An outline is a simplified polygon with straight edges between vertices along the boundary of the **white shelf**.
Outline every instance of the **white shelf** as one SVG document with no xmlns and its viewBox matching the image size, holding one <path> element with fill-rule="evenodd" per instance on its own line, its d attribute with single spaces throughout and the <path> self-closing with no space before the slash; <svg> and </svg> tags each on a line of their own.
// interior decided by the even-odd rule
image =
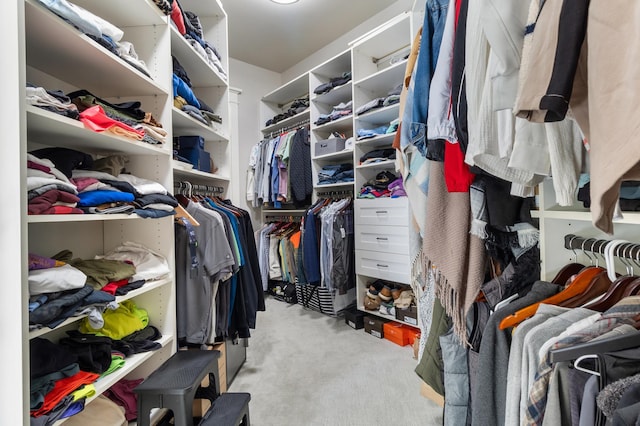
<svg viewBox="0 0 640 426">
<path fill-rule="evenodd" d="M 314 186 L 314 189 L 319 190 L 333 188 L 347 187 L 349 186 L 353 187 L 354 186 L 354 182 L 352 181 L 350 182 L 346 182 L 330 184 L 323 184 L 325 185 L 319 184 Z"/>
<path fill-rule="evenodd" d="M 342 150 L 344 151 L 340 151 L 319 156 L 313 157 L 312 156 L 312 160 L 318 161 L 325 160 L 351 159 L 353 155 L 353 150 Z"/>
<path fill-rule="evenodd" d="M 312 102 L 325 104 L 331 106 L 350 100 L 352 97 L 352 81 L 350 81 L 338 87 L 337 87 L 326 93 L 320 94 L 319 95 L 313 94 L 311 100 Z"/>
<path fill-rule="evenodd" d="M 322 63 L 310 71 L 315 76 L 325 77 L 322 80 L 328 81 L 332 78 L 341 76 L 344 72 L 351 71 L 351 50 L 347 50 Z"/>
<path fill-rule="evenodd" d="M 79 121 L 33 106 L 27 106 L 27 136 L 29 141 L 37 142 L 44 145 L 76 149 L 82 151 L 91 151 L 95 153 L 110 153 L 117 152 L 138 155 L 170 155 L 168 149 L 149 144 L 144 142 L 117 136 L 107 132 L 99 133 L 88 129 Z"/>
<path fill-rule="evenodd" d="M 25 0 L 25 16 L 26 24 L 29 29 L 26 33 L 26 52 L 27 62 L 30 66 L 42 70 L 64 81 L 73 81 L 74 85 L 104 96 L 122 96 L 161 95 L 168 96 L 170 89 L 156 82 L 88 37 L 34 0 Z"/>
<path fill-rule="evenodd" d="M 171 38 L 171 47 L 172 53 L 185 69 L 194 88 L 202 87 L 221 86 L 228 86 L 227 82 L 217 70 L 209 64 L 207 60 L 197 53 L 189 43 L 178 31 L 174 26 L 170 26 Z"/>
<path fill-rule="evenodd" d="M 275 124 L 268 126 L 262 129 L 262 133 L 266 133 L 277 132 L 282 129 L 292 126 L 299 122 L 308 121 L 310 117 L 310 110 L 307 108 L 306 110 L 300 113 L 293 116 L 280 121 Z"/>
<path fill-rule="evenodd" d="M 207 180 L 220 181 L 229 182 L 230 180 L 229 176 L 224 176 L 205 172 L 193 169 L 189 170 L 184 169 L 175 167 L 173 169 L 174 176 L 180 178 L 190 179 L 195 177 Z"/>
<path fill-rule="evenodd" d="M 592 222 L 592 215 L 590 211 L 562 210 L 559 208 L 548 210 L 540 211 L 540 217 L 544 219 L 555 219 L 570 220 L 588 222 Z M 629 224 L 640 224 L 640 213 L 636 212 L 626 212 L 622 211 L 623 219 L 614 219 L 612 223 Z"/>
<path fill-rule="evenodd" d="M 388 124 L 399 117 L 399 104 L 397 103 L 386 107 L 374 109 L 364 113 L 356 116 L 356 120 L 362 122 L 375 123 L 383 125 Z"/>
<path fill-rule="evenodd" d="M 74 222 L 108 221 L 115 220 L 140 220 L 144 219 L 135 214 L 63 214 L 59 215 L 54 214 L 50 215 L 28 215 L 28 223 L 51 223 Z"/>
<path fill-rule="evenodd" d="M 198 17 L 225 16 L 226 18 L 226 13 L 223 8 L 223 6 L 219 0 L 211 0 L 207 1 L 195 0 L 183 0 L 179 3 L 183 8 L 183 10 L 190 11 L 194 12 Z"/>
<path fill-rule="evenodd" d="M 345 132 L 351 130 L 353 126 L 353 116 L 351 113 L 350 115 L 342 117 L 338 119 L 313 127 L 312 128 L 313 131 L 320 131 L 329 133 L 334 131 Z"/>
<path fill-rule="evenodd" d="M 359 140 L 356 140 L 355 144 L 359 146 L 366 147 L 374 147 L 391 146 L 395 137 L 396 132 L 393 133 L 376 136 L 372 138 L 363 139 Z"/>
<path fill-rule="evenodd" d="M 386 87 L 390 89 L 402 83 L 404 77 L 407 61 L 408 60 L 403 60 L 362 79 L 354 83 L 354 86 L 368 91 L 379 91 L 379 87 Z"/>
<path fill-rule="evenodd" d="M 100 17 L 121 28 L 126 27 L 161 25 L 166 25 L 168 17 L 162 13 L 152 0 L 140 0 L 133 2 L 129 0 L 111 0 L 105 2 L 90 0 L 74 0 L 73 3 L 90 11 Z"/>
<path fill-rule="evenodd" d="M 133 298 L 139 295 L 149 292 L 173 282 L 171 279 L 163 279 L 153 282 L 147 283 L 139 289 L 133 290 L 122 296 L 116 296 L 116 302 L 120 303 Z M 45 327 L 29 332 L 29 340 L 49 333 L 56 329 L 59 329 L 73 323 L 81 321 L 86 315 L 76 316 L 68 318 L 54 329 L 52 329 Z"/>
<path fill-rule="evenodd" d="M 395 164 L 395 160 L 391 159 L 392 160 L 386 160 L 379 162 L 356 166 L 356 169 L 364 169 L 381 168 L 388 169 L 393 168 Z"/>
<path fill-rule="evenodd" d="M 197 135 L 201 136 L 208 141 L 228 141 L 229 139 L 228 135 L 216 128 L 206 125 L 191 117 L 186 113 L 173 106 L 172 111 L 173 136 L 180 136 Z"/>
<path fill-rule="evenodd" d="M 309 73 L 305 73 L 288 83 L 263 96 L 262 101 L 279 105 L 281 107 L 299 97 L 307 95 L 309 92 Z"/>
<path fill-rule="evenodd" d="M 412 324 L 398 319 L 394 316 L 389 315 L 385 315 L 375 310 L 367 310 L 364 308 L 360 306 L 358 306 L 358 310 L 366 313 L 371 315 L 390 320 L 409 326 L 413 328 L 419 328 L 414 324 Z"/>
</svg>

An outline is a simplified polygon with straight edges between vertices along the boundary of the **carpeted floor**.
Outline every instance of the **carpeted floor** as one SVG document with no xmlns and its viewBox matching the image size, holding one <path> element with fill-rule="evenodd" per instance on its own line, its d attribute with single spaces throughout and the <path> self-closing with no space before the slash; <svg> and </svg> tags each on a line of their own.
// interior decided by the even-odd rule
<svg viewBox="0 0 640 426">
<path fill-rule="evenodd" d="M 419 394 L 420 380 L 414 371 L 417 361 L 413 359 L 411 346 L 401 347 L 385 339 L 378 339 L 360 330 L 355 330 L 346 325 L 343 318 L 334 319 L 296 305 L 291 305 L 272 299 L 267 299 L 267 312 L 259 312 L 257 329 L 252 332 L 247 351 L 247 359 L 228 391 L 251 393 L 250 414 L 252 426 L 359 426 L 382 425 L 425 426 L 442 424 L 442 409 Z"/>
</svg>

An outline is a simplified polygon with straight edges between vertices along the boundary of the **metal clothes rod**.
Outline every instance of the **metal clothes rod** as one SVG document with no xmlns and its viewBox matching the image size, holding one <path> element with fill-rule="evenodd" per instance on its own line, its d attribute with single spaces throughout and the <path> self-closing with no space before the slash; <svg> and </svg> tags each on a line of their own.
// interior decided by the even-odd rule
<svg viewBox="0 0 640 426">
<path fill-rule="evenodd" d="M 591 238 L 586 238 L 578 236 L 574 234 L 569 234 L 564 236 L 564 247 L 573 251 L 578 250 L 604 255 L 604 250 L 610 240 Z M 640 244 L 634 243 L 624 243 L 616 248 L 614 251 L 615 256 L 635 260 L 640 260 Z"/>
<path fill-rule="evenodd" d="M 174 189 L 178 189 L 180 191 L 187 191 L 193 194 L 219 194 L 224 193 L 225 190 L 224 187 L 207 185 L 199 184 L 194 184 L 190 182 L 186 181 L 175 181 L 174 184 Z"/>
<path fill-rule="evenodd" d="M 320 198 L 342 198 L 353 197 L 353 190 L 335 190 L 337 191 L 332 191 L 318 192 L 317 195 Z"/>
<path fill-rule="evenodd" d="M 270 137 L 280 134 L 284 132 L 300 128 L 310 124 L 310 119 L 306 119 L 279 129 L 270 133 Z"/>
<path fill-rule="evenodd" d="M 301 222 L 302 218 L 301 216 L 278 216 L 266 215 L 265 217 L 265 221 L 268 222 L 285 222 L 289 223 L 294 222 Z"/>
</svg>

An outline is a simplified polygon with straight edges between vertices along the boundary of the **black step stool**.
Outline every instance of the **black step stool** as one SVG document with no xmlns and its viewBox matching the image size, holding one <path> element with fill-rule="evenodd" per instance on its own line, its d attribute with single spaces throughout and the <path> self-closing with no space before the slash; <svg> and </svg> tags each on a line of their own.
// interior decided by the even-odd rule
<svg viewBox="0 0 640 426">
<path fill-rule="evenodd" d="M 213 401 L 210 408 L 197 426 L 235 426 L 239 425 L 246 426 L 250 426 L 249 411 L 249 402 L 251 398 L 250 393 L 223 393 Z"/>
<path fill-rule="evenodd" d="M 152 408 L 166 408 L 172 410 L 174 418 L 175 426 L 193 426 L 193 416 L 192 405 L 197 393 L 206 397 L 211 401 L 212 405 L 205 415 L 209 422 L 204 424 L 226 424 L 227 419 L 233 417 L 234 411 L 237 419 L 246 419 L 245 425 L 249 425 L 248 403 L 250 399 L 249 394 L 226 394 L 220 395 L 219 388 L 218 365 L 217 361 L 220 355 L 220 351 L 210 350 L 188 350 L 176 352 L 144 381 L 134 389 L 138 399 L 138 417 L 137 422 L 138 426 L 150 426 L 150 412 Z M 208 373 L 210 381 L 209 388 L 201 388 L 201 383 Z"/>
</svg>

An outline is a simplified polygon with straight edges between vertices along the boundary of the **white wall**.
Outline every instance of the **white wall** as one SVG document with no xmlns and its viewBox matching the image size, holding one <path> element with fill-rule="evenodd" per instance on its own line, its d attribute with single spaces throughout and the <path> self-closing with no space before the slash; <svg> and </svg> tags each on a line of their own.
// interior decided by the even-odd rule
<svg viewBox="0 0 640 426">
<path fill-rule="evenodd" d="M 260 98 L 281 85 L 281 74 L 240 61 L 230 58 L 229 64 L 230 86 L 241 90 L 239 97 L 237 135 L 230 143 L 238 144 L 238 164 L 233 164 L 233 174 L 239 182 L 232 185 L 239 187 L 239 198 L 234 197 L 233 200 L 238 206 L 251 212 L 254 224 L 258 223 L 260 215 L 258 210 L 247 206 L 246 195 L 246 173 L 251 147 L 261 139 Z"/>
<path fill-rule="evenodd" d="M 363 23 L 356 25 L 352 30 L 337 38 L 333 42 L 317 51 L 282 73 L 282 78 L 280 85 L 284 84 L 298 76 L 312 69 L 349 48 L 348 43 L 370 31 L 403 12 L 411 10 L 415 0 L 397 0 L 388 7 Z M 417 0 L 417 3 L 424 3 L 424 0 Z M 420 8 L 425 5 L 422 4 L 415 6 Z M 326 27 L 330 30 L 330 24 Z"/>
</svg>

